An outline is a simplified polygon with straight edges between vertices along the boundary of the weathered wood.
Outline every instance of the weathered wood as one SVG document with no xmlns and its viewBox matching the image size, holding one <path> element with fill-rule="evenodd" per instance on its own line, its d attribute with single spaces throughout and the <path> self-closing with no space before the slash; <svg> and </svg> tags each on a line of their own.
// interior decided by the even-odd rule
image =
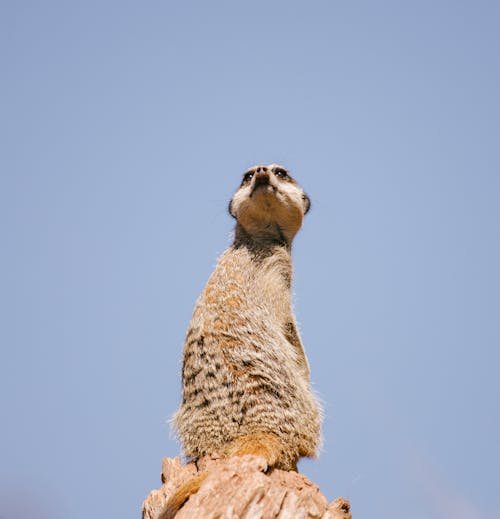
<svg viewBox="0 0 500 519">
<path fill-rule="evenodd" d="M 191 497 L 176 515 L 177 519 L 351 519 L 349 500 L 338 498 L 329 504 L 316 485 L 312 483 L 302 474 L 277 470 L 266 473 L 267 466 L 263 458 L 253 456 L 235 457 L 228 459 L 219 459 L 215 456 L 182 466 L 180 458 L 164 458 L 162 469 L 162 488 L 151 492 L 144 502 L 142 515 L 143 519 L 156 519 L 170 496 L 182 485 L 201 472 L 209 473 L 198 492 Z"/>
</svg>

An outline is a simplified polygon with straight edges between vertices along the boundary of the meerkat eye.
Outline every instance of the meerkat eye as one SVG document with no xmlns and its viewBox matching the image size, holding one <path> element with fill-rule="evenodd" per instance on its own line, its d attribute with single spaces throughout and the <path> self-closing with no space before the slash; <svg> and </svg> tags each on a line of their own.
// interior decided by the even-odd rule
<svg viewBox="0 0 500 519">
<path fill-rule="evenodd" d="M 247 183 L 248 182 L 253 178 L 254 174 L 253 172 L 248 172 L 244 175 L 243 179 L 243 183 Z"/>
<path fill-rule="evenodd" d="M 276 168 L 274 172 L 275 176 L 279 177 L 280 178 L 285 178 L 288 176 L 287 171 L 281 168 Z"/>
</svg>

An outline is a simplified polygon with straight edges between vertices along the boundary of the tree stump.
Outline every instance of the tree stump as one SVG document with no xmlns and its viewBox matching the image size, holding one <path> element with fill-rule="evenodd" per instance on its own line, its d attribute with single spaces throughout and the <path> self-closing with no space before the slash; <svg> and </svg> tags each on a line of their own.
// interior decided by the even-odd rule
<svg viewBox="0 0 500 519">
<path fill-rule="evenodd" d="M 153 490 L 143 503 L 142 519 L 157 519 L 169 497 L 181 486 L 199 473 L 209 472 L 198 492 L 192 495 L 176 515 L 177 519 L 351 519 L 350 505 L 348 500 L 340 497 L 329 504 L 316 485 L 311 482 L 302 474 L 274 469 L 268 472 L 265 458 L 254 456 L 235 457 L 222 460 L 215 455 L 183 466 L 180 458 L 163 458 L 161 479 L 163 484 L 159 490 Z"/>
</svg>

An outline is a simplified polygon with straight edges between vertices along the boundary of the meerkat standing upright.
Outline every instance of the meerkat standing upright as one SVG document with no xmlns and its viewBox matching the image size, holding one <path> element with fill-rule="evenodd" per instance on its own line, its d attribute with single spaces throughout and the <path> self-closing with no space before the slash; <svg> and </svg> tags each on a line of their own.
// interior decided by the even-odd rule
<svg viewBox="0 0 500 519">
<path fill-rule="evenodd" d="M 253 454 L 263 456 L 269 467 L 295 471 L 299 457 L 316 455 L 320 440 L 321 411 L 309 383 L 309 367 L 291 307 L 291 244 L 310 206 L 310 199 L 282 166 L 274 165 L 252 167 L 244 175 L 240 186 L 229 204 L 229 212 L 237 220 L 234 242 L 223 254 L 196 304 L 184 345 L 182 375 L 182 401 L 173 421 L 186 456 L 193 461 L 216 452 L 225 457 Z M 183 490 L 171 503 L 170 512 L 164 512 L 161 517 L 171 517 L 197 487 Z"/>
</svg>

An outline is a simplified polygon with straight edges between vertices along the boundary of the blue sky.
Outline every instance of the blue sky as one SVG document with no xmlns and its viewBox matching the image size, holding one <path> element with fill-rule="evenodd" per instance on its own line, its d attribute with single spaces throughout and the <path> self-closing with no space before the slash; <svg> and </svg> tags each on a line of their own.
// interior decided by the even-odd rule
<svg viewBox="0 0 500 519">
<path fill-rule="evenodd" d="M 193 305 L 220 254 L 229 243 L 233 223 L 225 208 L 245 169 L 252 164 L 276 162 L 285 165 L 308 192 L 314 205 L 293 247 L 295 308 L 311 366 L 313 384 L 325 407 L 324 448 L 319 460 L 302 462 L 300 467 L 330 499 L 342 495 L 351 499 L 354 517 L 424 519 L 500 519 L 499 485 L 500 207 L 500 9 L 496 1 L 361 2 L 332 1 L 132 2 L 3 2 L 0 7 L 0 60 L 1 67 L 0 152 L 0 395 L 2 418 L 0 433 L 0 516 L 43 519 L 139 516 L 142 499 L 158 485 L 162 457 L 180 453 L 166 423 L 179 402 L 181 348 Z"/>
</svg>

